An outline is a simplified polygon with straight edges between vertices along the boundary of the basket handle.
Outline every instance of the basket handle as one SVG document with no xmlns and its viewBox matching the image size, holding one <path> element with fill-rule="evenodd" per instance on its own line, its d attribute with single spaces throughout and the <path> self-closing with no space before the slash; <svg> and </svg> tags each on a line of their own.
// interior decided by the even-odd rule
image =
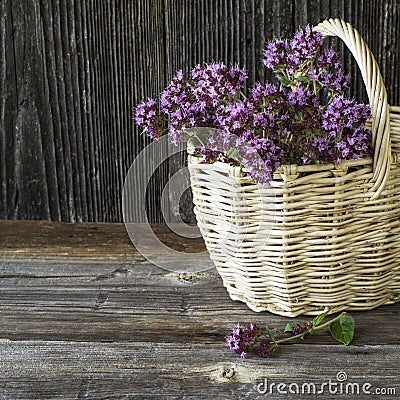
<svg viewBox="0 0 400 400">
<path fill-rule="evenodd" d="M 370 190 L 375 192 L 370 199 L 376 199 L 383 190 L 389 174 L 391 159 L 390 128 L 390 111 L 387 98 L 387 94 L 378 65 L 371 51 L 356 29 L 349 24 L 339 19 L 329 19 L 322 22 L 314 28 L 325 36 L 337 36 L 342 40 L 353 55 L 360 69 L 366 89 L 372 113 L 372 145 L 374 149 L 373 166 L 372 186 Z"/>
</svg>

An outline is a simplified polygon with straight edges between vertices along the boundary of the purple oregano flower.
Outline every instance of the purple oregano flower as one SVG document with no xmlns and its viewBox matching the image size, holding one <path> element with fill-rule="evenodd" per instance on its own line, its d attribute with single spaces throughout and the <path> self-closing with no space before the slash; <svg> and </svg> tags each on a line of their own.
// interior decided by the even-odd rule
<svg viewBox="0 0 400 400">
<path fill-rule="evenodd" d="M 229 67 L 222 63 L 196 65 L 188 75 L 179 70 L 157 100 L 149 99 L 137 105 L 135 112 L 136 123 L 154 140 L 168 132 L 171 141 L 176 144 L 182 140 L 186 140 L 191 130 L 196 127 L 216 128 L 202 147 L 195 151 L 204 163 L 219 161 L 243 166 L 257 183 L 268 185 L 277 169 L 284 164 L 307 164 L 325 162 L 339 162 L 343 160 L 371 156 L 371 131 L 365 128 L 365 123 L 372 115 L 368 105 L 358 103 L 354 100 L 346 98 L 344 94 L 349 85 L 348 76 L 343 73 L 339 56 L 331 49 L 321 49 L 323 36 L 308 26 L 301 29 L 289 40 L 276 39 L 266 44 L 263 61 L 265 67 L 273 71 L 279 81 L 279 85 L 257 82 L 243 94 L 247 76 L 246 70 L 235 67 Z"/>
<path fill-rule="evenodd" d="M 251 324 L 246 327 L 244 327 L 238 324 L 237 326 L 232 329 L 231 334 L 226 337 L 226 344 L 230 350 L 237 353 L 243 358 L 245 358 L 249 349 L 252 345 L 252 343 L 256 341 L 258 336 L 262 335 L 262 331 L 257 324 Z"/>
</svg>

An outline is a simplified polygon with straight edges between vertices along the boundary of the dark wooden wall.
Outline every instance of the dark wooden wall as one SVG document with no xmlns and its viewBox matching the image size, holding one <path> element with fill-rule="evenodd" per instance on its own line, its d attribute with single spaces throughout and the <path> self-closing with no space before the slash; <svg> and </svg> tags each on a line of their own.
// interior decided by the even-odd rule
<svg viewBox="0 0 400 400">
<path fill-rule="evenodd" d="M 350 22 L 361 32 L 377 58 L 382 70 L 392 104 L 399 104 L 400 24 L 400 0 L 191 0 L 0 0 L 0 219 L 47 219 L 69 221 L 121 221 L 121 194 L 125 175 L 136 154 L 146 145 L 147 139 L 140 135 L 132 120 L 132 107 L 144 98 L 157 95 L 178 68 L 187 69 L 199 62 L 222 61 L 247 67 L 253 80 L 264 78 L 264 70 L 260 62 L 265 41 L 275 36 L 289 35 L 297 28 L 308 23 L 315 24 L 326 17 L 340 17 Z M 159 199 L 162 186 L 180 162 L 174 161 L 162 165 L 149 188 L 149 215 L 152 222 L 160 221 Z M 364 97 L 361 81 L 349 57 L 345 53 L 345 64 L 352 77 L 352 95 Z M 185 219 L 192 220 L 190 196 L 184 196 L 181 211 Z"/>
</svg>

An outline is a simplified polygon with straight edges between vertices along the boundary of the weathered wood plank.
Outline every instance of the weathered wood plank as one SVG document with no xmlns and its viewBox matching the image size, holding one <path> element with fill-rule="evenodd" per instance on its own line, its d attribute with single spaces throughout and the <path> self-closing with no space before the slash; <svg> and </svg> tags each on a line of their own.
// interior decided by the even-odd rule
<svg viewBox="0 0 400 400">
<path fill-rule="evenodd" d="M 10 181 L 13 174 L 13 165 L 8 161 L 13 152 L 14 134 L 14 124 L 16 119 L 17 103 L 17 96 L 15 60 L 13 37 L 13 24 L 12 11 L 9 5 L 11 2 L 1 1 L 0 6 L 0 86 L 0 174 L 0 219 L 12 218 L 12 209 L 13 199 L 10 198 L 12 191 L 12 186 Z"/>
<path fill-rule="evenodd" d="M 0 219 L 47 219 L 69 221 L 122 221 L 121 194 L 125 176 L 134 158 L 149 142 L 132 122 L 132 108 L 138 102 L 159 93 L 177 69 L 189 70 L 197 63 L 217 61 L 238 64 L 250 70 L 250 82 L 268 77 L 260 61 L 265 41 L 277 36 L 288 36 L 301 25 L 316 24 L 326 17 L 341 17 L 352 23 L 365 37 L 381 67 L 391 103 L 400 104 L 399 78 L 400 50 L 396 44 L 400 41 L 400 6 L 398 0 L 379 0 L 367 2 L 360 0 L 298 0 L 246 0 L 199 0 L 187 2 L 175 0 L 141 0 L 135 1 L 75 0 L 50 2 L 43 0 L 3 0 L 1 4 L 0 29 Z M 150 222 L 163 222 L 160 199 L 166 182 L 185 162 L 183 156 L 162 165 L 149 184 L 147 206 Z M 194 222 L 190 193 L 185 193 L 178 206 L 180 192 L 172 189 L 170 197 L 175 214 L 188 221 Z M 345 67 L 353 79 L 350 95 L 366 99 L 361 77 L 347 52 L 343 52 Z M 143 166 L 144 171 L 150 171 L 155 154 L 149 154 Z"/>
<path fill-rule="evenodd" d="M 323 383 L 327 385 L 330 379 L 335 382 L 338 372 L 346 372 L 349 383 L 357 383 L 361 386 L 367 382 L 371 384 L 371 391 L 376 388 L 389 387 L 398 389 L 399 382 L 398 367 L 398 348 L 394 346 L 366 346 L 362 348 L 349 348 L 299 344 L 283 350 L 279 357 L 263 362 L 255 358 L 243 361 L 232 355 L 226 353 L 221 344 L 197 343 L 178 344 L 158 343 L 70 343 L 54 341 L 28 341 L 18 342 L 0 340 L 1 393 L 3 397 L 15 399 L 40 398 L 128 398 L 203 399 L 262 399 L 267 395 L 258 393 L 257 385 L 268 380 L 269 384 L 282 382 L 287 384 L 294 383 L 300 386 L 306 382 L 313 382 L 320 390 Z M 335 399 L 338 395 L 330 394 L 326 386 L 323 399 Z M 273 398 L 300 398 L 286 395 L 279 396 L 275 388 Z M 397 398 L 394 396 L 385 396 L 385 398 Z"/>
<path fill-rule="evenodd" d="M 85 262 L 106 261 L 119 259 L 122 261 L 130 259 L 143 259 L 138 253 L 130 241 L 123 224 L 109 224 L 87 223 L 82 224 L 58 223 L 43 221 L 19 221 L 16 225 L 15 221 L 0 221 L 0 254 L 4 258 L 14 259 L 20 257 L 26 260 L 42 259 L 47 256 L 60 262 L 65 261 L 70 262 L 73 258 Z M 190 239 L 186 239 L 173 233 L 165 224 L 153 224 L 153 228 L 160 240 L 170 247 L 179 251 L 186 251 L 199 252 L 205 249 L 204 243 L 201 237 Z"/>
<path fill-rule="evenodd" d="M 48 191 L 42 142 L 46 140 L 46 125 L 48 121 L 46 111 L 48 100 L 44 89 L 45 79 L 43 65 L 45 51 L 41 31 L 40 7 L 38 3 L 19 2 L 15 3 L 9 1 L 7 14 L 11 21 L 8 25 L 13 33 L 12 55 L 15 69 L 15 97 L 7 110 L 14 108 L 12 114 L 3 116 L 7 119 L 13 118 L 8 124 L 9 132 L 2 132 L 6 135 L 7 147 L 6 152 L 2 155 L 6 160 L 6 179 L 8 204 L 13 206 L 6 212 L 9 218 L 21 218 L 29 219 L 31 215 L 46 219 L 50 218 L 48 199 Z M 6 62 L 11 58 L 7 57 Z M 6 65 L 6 70 L 10 67 Z M 42 90 L 37 90 L 38 86 Z"/>
<path fill-rule="evenodd" d="M 46 267 L 47 263 L 23 263 L 6 263 L 0 267 L 0 306 L 1 316 L 0 337 L 16 340 L 27 339 L 90 341 L 130 340 L 134 334 L 135 340 L 148 341 L 186 342 L 192 340 L 222 340 L 231 328 L 239 322 L 248 324 L 252 322 L 271 325 L 277 332 L 285 327 L 287 318 L 265 313 L 254 313 L 241 303 L 231 301 L 215 270 L 201 273 L 179 274 L 161 270 L 148 264 L 141 265 L 129 263 L 118 266 L 68 264 Z M 391 329 L 381 330 L 386 320 L 393 324 L 400 323 L 399 304 L 372 310 L 367 313 L 351 312 L 357 324 L 356 336 L 353 342 L 355 346 L 386 344 L 400 345 L 400 340 Z M 309 338 L 306 343 L 321 343 L 329 345 L 336 345 L 326 330 Z M 299 321 L 309 320 L 307 317 L 298 317 Z"/>
<path fill-rule="evenodd" d="M 177 331 L 182 338 L 213 336 L 223 338 L 227 330 L 238 322 L 246 323 L 257 322 L 265 324 L 266 318 L 271 326 L 280 330 L 288 319 L 270 314 L 252 312 L 244 304 L 231 301 L 214 268 L 197 274 L 193 272 L 179 273 L 164 270 L 148 263 L 134 248 L 129 240 L 122 224 L 72 224 L 25 221 L 0 221 L 0 304 L 3 323 L 0 327 L 3 337 L 25 339 L 35 337 L 71 340 L 112 340 L 113 335 L 128 341 L 133 329 L 141 340 L 159 340 L 159 331 L 166 337 Z M 367 313 L 353 313 L 358 327 L 355 343 L 359 345 L 370 344 L 400 344 L 399 339 L 391 330 L 382 330 L 381 326 L 387 321 L 400 322 L 399 305 L 378 308 Z M 184 266 L 188 262 L 184 252 L 204 249 L 202 240 L 190 240 L 191 246 L 187 247 L 188 239 L 177 239 L 165 225 L 154 225 L 155 231 L 164 242 L 182 252 L 180 263 Z M 318 343 L 333 343 L 326 332 L 309 339 Z M 152 326 L 150 333 L 142 327 L 146 325 Z M 82 321 L 77 327 L 76 321 Z"/>
<path fill-rule="evenodd" d="M 289 319 L 268 313 L 255 313 L 239 302 L 232 302 L 214 269 L 199 273 L 178 273 L 167 271 L 146 262 L 133 248 L 121 224 L 71 224 L 27 221 L 0 221 L 0 397 L 7 399 L 104 398 L 217 399 L 260 399 L 266 396 L 257 392 L 257 385 L 265 382 L 292 384 L 312 383 L 318 386 L 335 380 L 340 371 L 347 373 L 346 383 L 371 384 L 371 388 L 399 388 L 400 341 L 395 327 L 400 323 L 400 304 L 382 307 L 366 312 L 351 312 L 357 326 L 353 343 L 346 347 L 335 342 L 326 331 L 317 333 L 303 341 L 282 347 L 276 358 L 265 360 L 254 357 L 242 360 L 224 347 L 224 337 L 237 322 L 245 324 L 254 322 L 281 330 Z M 184 251 L 186 241 L 174 239 L 166 226 L 155 225 L 154 230 L 168 242 Z M 301 398 L 277 394 L 276 389 L 271 398 Z M 333 399 L 339 396 L 326 391 L 322 398 Z M 46 257 L 41 258 L 40 249 Z M 391 395 L 384 398 L 398 398 Z"/>
</svg>

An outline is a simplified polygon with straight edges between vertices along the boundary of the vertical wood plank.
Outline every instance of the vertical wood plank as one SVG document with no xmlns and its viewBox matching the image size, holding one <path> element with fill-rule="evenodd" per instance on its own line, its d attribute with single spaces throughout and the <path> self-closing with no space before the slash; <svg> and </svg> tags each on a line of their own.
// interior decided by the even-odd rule
<svg viewBox="0 0 400 400">
<path fill-rule="evenodd" d="M 68 208 L 67 191 L 63 146 L 61 119 L 61 107 L 58 93 L 56 55 L 53 51 L 55 44 L 55 39 L 53 31 L 53 20 L 52 9 L 48 2 L 41 1 L 40 5 L 42 14 L 43 36 L 45 51 L 44 69 L 46 72 L 46 90 L 49 101 L 47 112 L 49 116 L 49 123 L 47 131 L 48 137 L 45 148 L 47 156 L 48 166 L 46 170 L 49 182 L 52 179 L 51 192 L 49 196 L 51 199 L 51 218 L 72 221 Z"/>
<path fill-rule="evenodd" d="M 12 33 L 13 31 L 13 21 L 10 1 L 1 1 L 0 4 L 0 98 L 0 178 L 1 182 L 0 199 L 0 218 L 5 219 L 12 218 L 9 205 L 12 200 L 10 194 L 14 192 L 11 187 L 13 174 L 12 165 L 9 160 L 10 156 L 13 152 L 14 134 L 14 127 L 16 118 L 17 102 L 17 89 L 15 71 L 15 67 L 14 46 Z"/>
<path fill-rule="evenodd" d="M 75 66 L 78 79 L 75 84 L 76 89 L 79 93 L 77 124 L 81 126 L 81 131 L 80 144 L 78 148 L 82 164 L 85 172 L 81 174 L 81 179 L 85 182 L 86 190 L 87 218 L 90 221 L 98 221 L 98 189 L 96 173 L 97 166 L 95 160 L 95 148 L 93 138 L 93 118 L 91 111 L 90 96 L 91 92 L 89 68 L 88 45 L 88 39 L 86 7 L 83 0 L 75 0 L 73 10 L 71 9 L 71 17 L 75 22 L 75 27 L 76 57 Z"/>
<path fill-rule="evenodd" d="M 131 45 L 131 50 L 125 65 L 133 66 L 131 73 L 131 83 L 132 91 L 128 98 L 123 100 L 129 102 L 130 114 L 134 105 L 147 98 L 157 96 L 165 86 L 165 40 L 164 11 L 164 2 L 160 0 L 143 1 L 131 2 L 130 9 L 131 16 L 128 41 Z M 147 188 L 147 202 L 148 220 L 156 222 L 162 222 L 161 203 L 161 195 L 168 176 L 168 164 L 163 163 L 154 174 Z M 139 127 L 135 126 L 132 133 L 133 137 L 132 145 L 129 149 L 131 157 L 138 154 L 150 141 L 146 136 L 141 134 Z M 152 170 L 153 161 L 158 155 L 150 153 L 148 164 L 143 165 L 144 173 Z M 132 193 L 132 205 L 138 205 L 142 193 Z M 137 220 L 141 214 L 133 206 L 130 220 Z M 128 126 L 134 126 L 132 119 L 126 121 Z"/>
<path fill-rule="evenodd" d="M 377 0 L 373 2 L 361 0 L 272 0 L 194 0 L 189 2 L 180 0 L 53 0 L 1 0 L 0 8 L 0 219 L 48 219 L 68 221 L 122 221 L 121 196 L 125 176 L 134 158 L 149 142 L 134 124 L 132 118 L 133 106 L 148 97 L 157 96 L 177 69 L 189 70 L 198 63 L 220 61 L 248 68 L 250 77 L 249 83 L 271 77 L 261 63 L 262 53 L 266 40 L 289 36 L 300 26 L 315 24 L 328 17 L 345 18 L 360 31 L 374 53 L 381 68 L 391 104 L 400 104 L 399 78 L 400 50 L 397 44 L 400 40 L 400 3 L 396 0 Z M 162 222 L 161 195 L 168 178 L 185 165 L 185 156 L 181 155 L 162 165 L 153 176 L 147 191 L 147 208 L 150 222 Z M 365 101 L 365 90 L 356 65 L 346 50 L 338 43 L 346 71 L 351 75 L 351 89 L 348 94 Z M 190 222 L 194 221 L 190 192 L 181 197 L 178 189 L 169 193 L 173 212 Z M 143 167 L 148 172 L 157 154 L 152 154 Z"/>
<path fill-rule="evenodd" d="M 9 173 L 7 180 L 8 186 L 9 218 L 32 219 L 46 219 L 50 218 L 46 169 L 42 144 L 46 139 L 48 120 L 46 111 L 48 107 L 48 100 L 45 88 L 45 77 L 43 68 L 44 54 L 44 47 L 40 14 L 40 5 L 36 2 L 8 2 L 12 23 L 14 55 L 14 61 L 17 91 L 16 102 L 13 106 L 16 110 L 12 128 L 12 137 L 8 137 L 9 143 L 13 143 L 6 154 Z"/>
</svg>

